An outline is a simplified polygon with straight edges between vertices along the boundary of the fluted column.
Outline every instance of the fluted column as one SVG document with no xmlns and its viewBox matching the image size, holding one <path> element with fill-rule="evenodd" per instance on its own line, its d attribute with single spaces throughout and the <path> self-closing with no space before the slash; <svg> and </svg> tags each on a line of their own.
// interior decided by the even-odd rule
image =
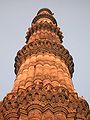
<svg viewBox="0 0 90 120">
<path fill-rule="evenodd" d="M 48 83 L 52 84 L 54 86 L 65 86 L 68 90 L 73 91 L 74 91 L 73 83 L 72 82 L 69 71 L 68 70 L 67 66 L 66 66 L 64 61 L 59 58 L 61 57 L 57 57 L 53 54 L 48 54 L 50 53 L 44 54 L 46 53 L 42 54 L 39 53 L 38 55 L 33 55 L 27 58 L 26 60 L 21 66 L 17 75 L 14 85 L 12 92 L 16 91 L 20 88 L 25 89 L 29 86 L 30 86 L 36 82 L 37 82 L 38 85 L 38 82 L 42 82 L 45 86 Z"/>
</svg>

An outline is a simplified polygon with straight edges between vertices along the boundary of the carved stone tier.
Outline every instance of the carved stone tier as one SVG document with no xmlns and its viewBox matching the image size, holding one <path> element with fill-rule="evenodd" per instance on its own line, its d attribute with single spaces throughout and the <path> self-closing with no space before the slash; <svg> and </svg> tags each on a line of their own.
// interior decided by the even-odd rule
<svg viewBox="0 0 90 120">
<path fill-rule="evenodd" d="M 74 87 L 71 78 L 74 71 L 74 65 L 72 56 L 70 55 L 68 50 L 63 47 L 62 42 L 62 37 L 63 39 L 62 33 L 57 25 L 57 23 L 54 17 L 52 16 L 53 14 L 49 9 L 45 8 L 40 10 L 37 14 L 37 16 L 33 19 L 31 28 L 29 28 L 27 33 L 26 40 L 27 38 L 26 45 L 20 50 L 19 50 L 15 59 L 15 69 L 16 77 L 12 91 L 8 94 L 6 96 L 0 104 L 0 120 L 90 120 L 90 113 L 89 106 L 85 99 L 78 96 L 74 89 Z"/>
<path fill-rule="evenodd" d="M 29 43 L 29 44 L 24 46 L 17 54 L 16 58 L 15 59 L 15 73 L 17 74 L 19 70 L 19 69 L 22 64 L 26 59 L 27 57 L 33 55 L 31 54 L 46 53 L 54 54 L 55 56 L 59 56 L 61 60 L 62 59 L 64 61 L 68 68 L 71 76 L 71 78 L 74 71 L 74 65 L 72 56 L 69 54 L 68 50 L 63 47 L 63 45 L 60 45 L 60 44 L 56 42 L 52 42 L 49 40 L 41 39 L 43 40 L 36 40 L 33 42 Z"/>
<path fill-rule="evenodd" d="M 50 39 L 52 41 L 56 41 L 60 43 L 61 42 L 62 44 L 63 40 L 62 42 L 63 37 L 62 32 L 61 33 L 60 28 L 50 22 L 49 24 L 48 21 L 42 21 L 39 23 L 33 24 L 31 28 L 28 28 L 28 32 L 25 34 L 27 34 L 26 39 L 27 39 L 26 43 L 32 42 L 32 37 L 35 41 L 36 38 L 37 40 L 41 38 L 46 39 Z"/>
<path fill-rule="evenodd" d="M 37 22 L 42 20 L 42 19 L 46 20 L 44 19 L 49 20 L 51 21 L 51 22 L 57 26 L 57 22 L 55 18 L 51 15 L 50 14 L 42 13 L 43 14 L 39 14 L 33 19 L 32 24 L 36 24 Z"/>
<path fill-rule="evenodd" d="M 17 92 L 13 92 L 8 94 L 7 95 L 3 100 L 1 105 L 0 106 L 0 120 L 47 120 L 45 119 L 54 120 L 89 120 L 89 106 L 87 102 L 82 98 L 78 97 L 78 96 L 75 92 L 71 92 L 71 93 L 64 87 L 60 86 L 56 87 L 54 87 L 50 84 L 49 83 L 44 86 L 40 83 L 41 84 L 33 84 L 31 88 L 31 86 L 26 87 L 28 88 L 24 90 L 24 89 L 19 88 Z"/>
<path fill-rule="evenodd" d="M 53 86 L 64 86 L 70 91 L 74 91 L 74 88 L 72 83 L 71 76 L 66 65 L 65 66 L 65 62 L 61 59 L 60 58 L 60 57 L 53 55 L 55 54 L 45 53 L 40 53 L 40 52 L 37 54 L 33 54 L 27 58 L 25 62 L 23 62 L 21 66 L 20 67 L 20 68 L 16 77 L 15 83 L 13 89 L 13 91 L 17 91 L 19 87 L 20 88 L 26 89 L 28 85 L 33 85 L 31 84 L 42 82 L 43 85 L 47 85 L 45 84 L 49 83 Z"/>
</svg>

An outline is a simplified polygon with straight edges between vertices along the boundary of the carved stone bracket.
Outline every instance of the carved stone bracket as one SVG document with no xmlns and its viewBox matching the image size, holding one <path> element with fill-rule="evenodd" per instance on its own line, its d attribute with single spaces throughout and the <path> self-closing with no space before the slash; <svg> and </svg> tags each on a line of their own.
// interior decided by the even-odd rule
<svg viewBox="0 0 90 120">
<path fill-rule="evenodd" d="M 37 89 L 37 87 L 36 85 L 32 86 L 32 88 L 30 91 L 28 87 L 26 90 L 20 89 L 15 93 L 11 93 L 7 95 L 4 99 L 2 103 L 2 108 L 1 106 L 0 113 L 2 110 L 2 113 L 5 119 L 8 120 L 5 118 L 18 118 L 22 115 L 21 114 L 25 116 L 29 116 L 30 112 L 30 111 L 35 110 L 39 110 L 42 114 L 48 110 L 55 114 L 58 113 L 63 112 L 61 113 L 65 114 L 66 118 L 71 116 L 67 116 L 69 115 L 73 113 L 74 113 L 74 117 L 83 119 L 87 118 L 87 117 L 89 113 L 89 106 L 87 102 L 83 99 L 79 97 L 78 97 L 76 93 L 70 93 L 66 88 L 62 87 L 61 86 L 56 88 L 51 86 L 50 88 L 50 84 L 47 84 L 44 88 L 43 85 L 41 89 L 41 87 Z"/>
<path fill-rule="evenodd" d="M 74 71 L 74 65 L 72 56 L 69 54 L 68 50 L 63 47 L 64 46 L 57 43 L 58 42 L 54 42 L 52 43 L 51 41 L 44 39 L 45 40 L 41 39 L 43 40 L 39 39 L 41 40 L 37 40 L 26 45 L 19 51 L 18 51 L 17 55 L 15 59 L 15 73 L 17 74 L 19 69 L 21 65 L 26 59 L 27 57 L 32 55 L 33 54 L 38 54 L 39 52 L 46 53 L 46 52 L 48 53 L 52 53 L 56 56 L 59 56 L 63 61 L 64 59 L 65 63 L 67 66 L 71 75 L 71 78 Z"/>
</svg>

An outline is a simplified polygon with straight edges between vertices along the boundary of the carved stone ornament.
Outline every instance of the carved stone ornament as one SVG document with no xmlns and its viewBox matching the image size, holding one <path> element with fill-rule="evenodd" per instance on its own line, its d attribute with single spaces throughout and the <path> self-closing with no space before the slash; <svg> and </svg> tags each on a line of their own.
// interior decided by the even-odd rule
<svg viewBox="0 0 90 120">
<path fill-rule="evenodd" d="M 12 91 L 6 95 L 2 101 L 0 103 L 0 120 L 90 120 L 90 111 L 89 106 L 87 102 L 84 98 L 78 96 L 77 91 L 76 93 L 71 79 L 74 71 L 74 65 L 72 56 L 70 55 L 68 50 L 64 48 L 62 44 L 63 40 L 62 42 L 63 37 L 62 33 L 57 25 L 57 20 L 53 17 L 53 13 L 49 10 L 50 9 L 44 8 L 40 10 L 39 10 L 35 18 L 33 19 L 31 27 L 28 30 L 26 38 L 27 39 L 26 44 L 22 49 L 17 52 L 17 54 L 15 58 L 15 65 L 14 63 L 15 69 L 16 77 Z"/>
</svg>

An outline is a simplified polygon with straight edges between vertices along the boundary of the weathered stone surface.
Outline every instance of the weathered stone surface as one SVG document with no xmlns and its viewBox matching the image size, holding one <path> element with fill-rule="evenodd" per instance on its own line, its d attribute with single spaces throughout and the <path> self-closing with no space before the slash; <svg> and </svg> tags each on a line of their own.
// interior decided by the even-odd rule
<svg viewBox="0 0 90 120">
<path fill-rule="evenodd" d="M 79 95 L 75 92 L 73 84 L 71 78 L 74 70 L 74 66 L 73 59 L 69 53 L 67 49 L 66 50 L 62 44 L 62 37 L 63 39 L 62 33 L 58 27 L 57 28 L 57 23 L 52 13 L 49 9 L 44 8 L 40 10 L 37 14 L 37 16 L 33 19 L 31 28 L 29 28 L 27 34 L 26 38 L 27 38 L 26 44 L 20 51 L 19 50 L 15 59 L 15 66 L 16 80 L 15 78 L 14 86 L 11 92 L 5 96 L 2 102 L 0 102 L 0 120 L 90 120 L 90 113 L 89 106 L 86 100 L 78 96 Z"/>
<path fill-rule="evenodd" d="M 41 41 L 43 40 L 37 40 L 33 42 L 32 42 L 25 46 L 18 52 L 16 57 L 15 60 L 15 73 L 17 74 L 21 65 L 25 62 L 28 57 L 34 54 L 38 55 L 40 53 L 44 54 L 48 53 L 53 54 L 58 57 L 62 59 L 65 63 L 66 64 L 71 75 L 71 78 L 74 71 L 74 66 L 73 59 L 69 53 L 68 50 L 66 50 L 61 44 L 60 46 L 56 43 L 58 42 L 54 42 L 52 43 L 51 41 L 47 40 Z"/>
<path fill-rule="evenodd" d="M 53 86 L 60 86 L 60 85 L 64 86 L 70 90 L 68 91 L 74 91 L 74 89 L 71 78 L 69 71 L 66 66 L 64 61 L 58 57 L 57 58 L 54 54 L 46 53 L 37 53 L 39 54 L 34 54 L 29 57 L 28 58 L 28 63 L 26 59 L 25 63 L 24 61 L 20 68 L 17 75 L 14 86 L 13 91 L 15 90 L 16 91 L 17 89 L 22 87 L 26 89 L 27 87 L 33 85 L 31 84 L 36 82 L 37 82 L 37 83 L 41 81 L 43 83 L 41 84 L 46 84 L 47 82 L 51 84 Z M 27 66 L 29 67 L 26 67 Z"/>
<path fill-rule="evenodd" d="M 17 92 L 13 92 L 7 95 L 4 99 L 2 103 L 2 105 L 0 113 L 2 113 L 2 116 L 4 116 L 5 120 L 13 118 L 18 119 L 25 119 L 27 120 L 37 118 L 41 120 L 41 119 L 43 120 L 45 118 L 49 118 L 53 120 L 57 119 L 55 118 L 64 120 L 69 119 L 67 120 L 74 119 L 75 117 L 78 119 L 82 119 L 87 120 L 86 118 L 88 117 L 89 111 L 89 107 L 87 102 L 83 99 L 79 97 L 78 96 L 75 92 L 69 92 L 66 88 L 61 86 L 55 87 L 54 87 L 49 83 L 47 83 L 44 87 L 44 85 L 40 83 L 36 84 L 38 83 L 32 85 L 32 86 L 30 90 L 28 86 L 28 88 L 24 90 L 19 88 Z"/>
</svg>

